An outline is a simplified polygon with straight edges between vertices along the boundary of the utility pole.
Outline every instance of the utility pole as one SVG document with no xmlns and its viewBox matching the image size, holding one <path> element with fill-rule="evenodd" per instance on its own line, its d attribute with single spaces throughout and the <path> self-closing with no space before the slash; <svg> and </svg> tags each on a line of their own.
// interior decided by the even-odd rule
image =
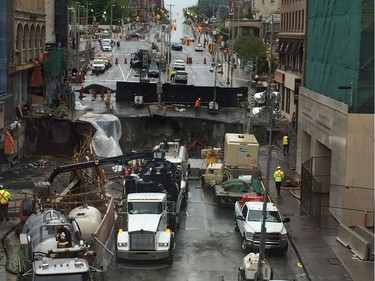
<svg viewBox="0 0 375 281">
<path fill-rule="evenodd" d="M 232 65 L 231 64 L 231 60 L 233 56 L 234 46 L 234 8 L 233 6 L 232 23 L 232 28 L 231 35 L 229 52 L 228 57 L 227 77 L 227 84 L 230 84 L 230 87 L 232 87 L 233 77 L 232 78 L 233 74 L 232 72 L 231 79 L 229 82 L 229 78 L 231 70 Z M 233 66 L 234 68 L 234 65 Z"/>
<path fill-rule="evenodd" d="M 171 59 L 171 49 L 170 51 L 171 45 L 171 41 L 172 23 L 172 7 L 176 5 L 169 4 L 169 9 L 170 13 L 169 22 L 169 28 L 168 39 L 167 62 L 167 81 L 169 81 L 170 75 L 170 71 L 171 71 L 170 67 Z"/>
<path fill-rule="evenodd" d="M 273 13 L 271 16 L 271 25 L 270 48 L 270 55 L 268 64 L 269 66 L 268 75 L 267 92 L 270 109 L 269 128 L 269 142 L 268 147 L 267 168 L 267 172 L 265 188 L 263 204 L 262 215 L 261 233 L 259 251 L 259 258 L 257 271 L 255 281 L 263 281 L 263 274 L 262 269 L 264 264 L 263 261 L 265 258 L 265 253 L 266 231 L 267 201 L 269 190 L 270 180 L 271 174 L 272 144 L 273 115 L 274 99 L 275 98 L 270 86 L 271 82 L 272 66 L 272 59 L 273 37 Z"/>
</svg>

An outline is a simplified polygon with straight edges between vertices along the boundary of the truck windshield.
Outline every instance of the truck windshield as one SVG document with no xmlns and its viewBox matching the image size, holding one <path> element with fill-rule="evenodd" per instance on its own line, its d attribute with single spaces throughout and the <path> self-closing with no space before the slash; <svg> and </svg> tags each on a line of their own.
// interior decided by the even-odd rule
<svg viewBox="0 0 375 281">
<path fill-rule="evenodd" d="M 162 212 L 162 203 L 160 202 L 128 202 L 128 213 L 131 214 L 161 214 Z"/>
<path fill-rule="evenodd" d="M 250 221 L 262 221 L 262 210 L 250 210 L 248 214 L 248 216 L 247 220 Z M 281 218 L 280 217 L 279 212 L 275 211 L 267 211 L 266 214 L 266 222 L 281 222 Z"/>
<path fill-rule="evenodd" d="M 74 281 L 89 281 L 91 280 L 90 275 L 88 272 L 83 272 L 85 273 L 69 274 L 67 273 L 63 274 L 43 275 L 35 275 L 33 280 L 36 281 L 67 281 L 65 280 Z"/>
</svg>

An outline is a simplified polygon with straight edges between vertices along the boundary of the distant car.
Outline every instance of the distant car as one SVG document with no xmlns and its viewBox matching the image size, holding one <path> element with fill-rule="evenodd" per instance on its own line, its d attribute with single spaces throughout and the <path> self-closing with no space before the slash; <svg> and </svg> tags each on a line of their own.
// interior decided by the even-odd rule
<svg viewBox="0 0 375 281">
<path fill-rule="evenodd" d="M 204 49 L 203 45 L 199 43 L 199 45 L 198 43 L 195 47 L 195 51 L 198 52 L 203 52 L 204 50 Z"/>
<path fill-rule="evenodd" d="M 174 61 L 173 65 L 173 69 L 178 70 L 185 70 L 185 68 L 186 64 L 185 64 L 184 60 L 182 60 L 178 59 Z"/>
<path fill-rule="evenodd" d="M 107 43 L 103 43 L 102 46 L 102 50 L 106 52 L 108 52 L 112 51 L 112 46 L 111 45 Z"/>
<path fill-rule="evenodd" d="M 216 68 L 216 72 L 222 74 L 223 74 L 223 68 L 222 64 L 217 64 Z M 215 67 L 215 63 L 212 63 L 209 70 L 210 72 L 214 72 Z"/>
<path fill-rule="evenodd" d="M 187 72 L 181 70 L 177 70 L 179 71 L 176 71 L 175 80 L 176 84 L 178 82 L 185 83 L 186 85 L 188 77 L 187 76 Z"/>
<path fill-rule="evenodd" d="M 134 39 L 138 39 L 142 37 L 142 35 L 136 32 L 134 32 L 130 34 L 130 37 Z"/>
<path fill-rule="evenodd" d="M 191 36 L 185 35 L 184 35 L 179 39 L 182 41 L 186 41 L 184 40 L 190 39 L 191 42 L 195 42 L 195 39 L 190 37 Z"/>
<path fill-rule="evenodd" d="M 112 66 L 111 61 L 112 60 L 108 59 L 110 58 L 104 55 L 101 55 L 97 58 L 99 59 L 103 59 L 106 67 L 106 69 L 108 69 Z"/>
<path fill-rule="evenodd" d="M 153 64 L 149 67 L 148 72 L 148 76 L 151 77 L 158 78 L 159 76 L 159 69 L 157 65 L 155 64 Z"/>
<path fill-rule="evenodd" d="M 112 40 L 108 38 L 104 38 L 106 39 L 101 39 L 100 45 L 101 44 L 110 44 L 111 45 L 112 44 Z"/>
<path fill-rule="evenodd" d="M 223 74 L 223 65 L 222 64 L 218 64 L 217 67 L 217 72 L 221 74 Z"/>
<path fill-rule="evenodd" d="M 104 73 L 106 68 L 105 63 L 103 59 L 95 59 L 92 64 L 91 69 L 92 69 L 92 73 L 95 74 Z"/>
<path fill-rule="evenodd" d="M 182 45 L 178 44 L 179 43 L 174 43 L 173 45 L 172 43 L 171 49 L 177 51 L 182 51 L 183 49 Z"/>
</svg>

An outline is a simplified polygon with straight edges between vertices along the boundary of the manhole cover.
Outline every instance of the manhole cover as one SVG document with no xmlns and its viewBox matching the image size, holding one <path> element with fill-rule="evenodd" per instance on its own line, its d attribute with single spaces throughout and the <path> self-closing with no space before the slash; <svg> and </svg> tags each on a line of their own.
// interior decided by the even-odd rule
<svg viewBox="0 0 375 281">
<path fill-rule="evenodd" d="M 341 265 L 341 263 L 339 259 L 335 258 L 328 258 L 329 263 L 332 265 Z"/>
</svg>

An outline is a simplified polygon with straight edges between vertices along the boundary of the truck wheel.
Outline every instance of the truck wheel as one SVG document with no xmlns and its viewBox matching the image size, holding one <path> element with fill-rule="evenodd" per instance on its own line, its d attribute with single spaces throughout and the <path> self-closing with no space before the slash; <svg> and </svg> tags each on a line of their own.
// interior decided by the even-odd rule
<svg viewBox="0 0 375 281">
<path fill-rule="evenodd" d="M 239 229 L 238 224 L 236 219 L 235 218 L 235 223 L 234 230 L 237 232 L 239 232 Z"/>
<path fill-rule="evenodd" d="M 238 270 L 238 281 L 244 281 L 245 279 L 245 272 L 243 267 L 239 267 Z"/>
<path fill-rule="evenodd" d="M 172 237 L 170 241 L 169 255 L 167 259 L 167 261 L 166 259 L 168 265 L 172 265 L 173 263 L 173 253 L 174 241 Z"/>
<path fill-rule="evenodd" d="M 247 244 L 246 238 L 244 237 L 243 236 L 241 243 L 241 248 L 244 253 L 248 253 L 249 251 Z"/>
<path fill-rule="evenodd" d="M 204 188 L 206 184 L 205 179 L 202 175 L 201 177 L 201 187 Z"/>
<path fill-rule="evenodd" d="M 219 196 L 218 198 L 215 194 L 215 201 L 217 205 L 221 205 L 222 201 L 222 200 Z"/>
<path fill-rule="evenodd" d="M 281 255 L 285 255 L 287 253 L 288 249 L 288 243 L 284 248 L 280 249 L 279 252 Z"/>
</svg>

